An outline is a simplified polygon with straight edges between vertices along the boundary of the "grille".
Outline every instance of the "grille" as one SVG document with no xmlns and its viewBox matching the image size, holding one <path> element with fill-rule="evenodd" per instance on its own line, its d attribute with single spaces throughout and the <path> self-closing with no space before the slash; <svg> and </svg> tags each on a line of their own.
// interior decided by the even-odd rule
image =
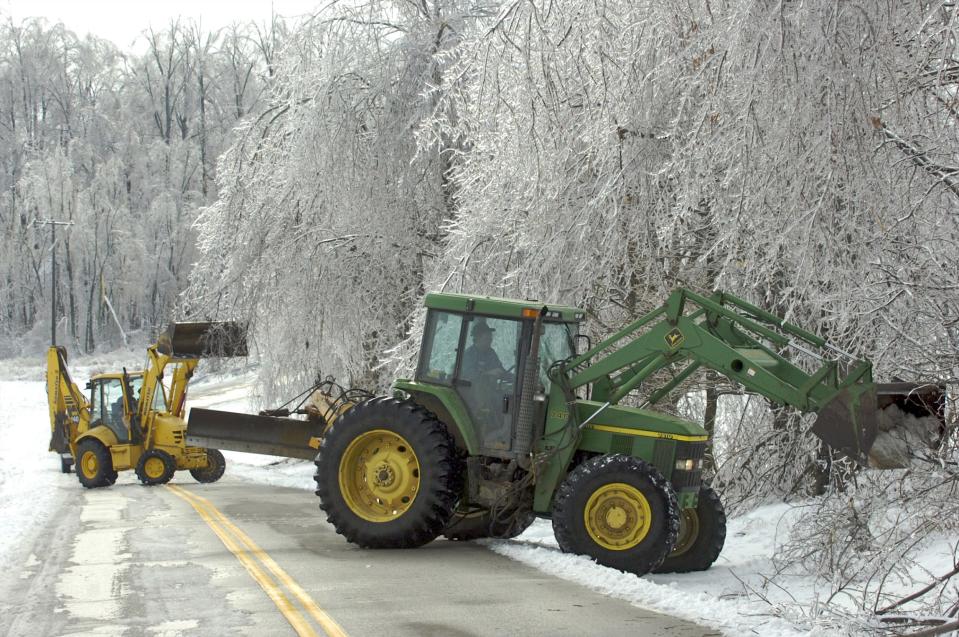
<svg viewBox="0 0 959 637">
<path fill-rule="evenodd" d="M 663 439 L 657 439 L 654 445 L 652 462 L 664 475 L 668 476 L 672 469 L 673 455 L 675 443 L 671 441 Z"/>
<path fill-rule="evenodd" d="M 633 447 L 633 438 L 629 436 L 613 435 L 610 447 L 611 453 L 618 453 L 628 455 L 632 455 Z"/>
</svg>

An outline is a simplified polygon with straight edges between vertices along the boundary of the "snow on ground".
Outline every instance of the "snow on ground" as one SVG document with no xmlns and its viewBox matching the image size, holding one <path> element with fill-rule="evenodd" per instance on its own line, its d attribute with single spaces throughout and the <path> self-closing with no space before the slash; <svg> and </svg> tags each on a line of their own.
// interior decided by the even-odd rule
<svg viewBox="0 0 959 637">
<path fill-rule="evenodd" d="M 548 521 L 539 519 L 517 540 L 483 542 L 490 550 L 558 577 L 639 606 L 670 614 L 716 628 L 728 635 L 757 634 L 772 636 L 847 634 L 808 629 L 800 608 L 812 608 L 823 595 L 824 584 L 808 576 L 780 577 L 772 584 L 766 575 L 775 571 L 771 559 L 805 508 L 801 506 L 779 504 L 766 506 L 730 520 L 725 548 L 715 566 L 705 573 L 635 576 L 599 565 L 584 557 L 560 553 Z M 0 361 L 0 472 L 0 566 L 22 558 L 34 525 L 49 517 L 65 494 L 65 478 L 76 487 L 75 476 L 61 476 L 57 456 L 48 452 L 49 426 L 42 361 Z M 254 371 L 241 368 L 209 375 L 201 367 L 189 388 L 188 405 L 250 413 L 254 412 Z M 248 481 L 313 491 L 312 462 L 226 451 L 228 475 Z M 117 352 L 95 358 L 85 358 L 70 366 L 75 382 L 82 387 L 90 374 L 126 366 L 131 370 L 142 366 L 142 357 L 130 352 Z M 949 554 L 947 542 L 928 548 L 931 561 L 941 561 L 939 553 Z M 774 609 L 777 603 L 793 609 L 792 616 Z M 120 480 L 133 479 L 128 472 Z"/>
<path fill-rule="evenodd" d="M 743 583 L 760 585 L 762 570 L 770 571 L 777 527 L 787 526 L 794 511 L 789 505 L 780 504 L 763 507 L 747 515 L 730 521 L 725 548 L 716 564 L 708 571 L 700 573 L 651 575 L 641 578 L 596 564 L 586 557 L 560 553 L 549 520 L 537 520 L 524 534 L 511 541 L 492 540 L 484 542 L 495 552 L 530 565 L 555 576 L 575 582 L 601 593 L 647 608 L 717 628 L 727 635 L 760 634 L 765 636 L 828 635 L 833 633 L 823 630 L 810 631 L 772 614 L 770 606 L 746 595 Z"/>
<path fill-rule="evenodd" d="M 44 384 L 36 381 L 4 381 L 0 382 L 0 565 L 10 564 L 18 550 L 29 537 L 33 526 L 43 523 L 55 508 L 54 503 L 60 495 L 57 486 L 60 482 L 59 460 L 56 455 L 48 452 L 49 428 Z"/>
</svg>

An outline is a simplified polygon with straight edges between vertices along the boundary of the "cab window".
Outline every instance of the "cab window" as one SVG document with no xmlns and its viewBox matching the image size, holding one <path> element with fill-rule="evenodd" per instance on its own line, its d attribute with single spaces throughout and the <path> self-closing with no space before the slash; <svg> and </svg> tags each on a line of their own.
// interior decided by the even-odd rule
<svg viewBox="0 0 959 637">
<path fill-rule="evenodd" d="M 163 412 L 167 411 L 165 395 L 165 389 L 162 382 L 157 382 L 153 398 L 151 409 L 152 411 Z M 137 407 L 139 406 L 139 401 L 144 380 L 142 376 L 131 377 L 130 383 L 133 392 L 134 402 Z"/>
<path fill-rule="evenodd" d="M 451 384 L 457 358 L 461 331 L 464 319 L 462 315 L 439 311 L 430 311 L 424 333 L 423 346 L 417 377 L 428 383 Z"/>
<path fill-rule="evenodd" d="M 574 353 L 574 347 L 571 326 L 564 323 L 545 323 L 540 342 L 540 361 L 539 376 L 540 382 L 546 393 L 550 391 L 550 382 L 547 373 L 551 365 L 557 361 L 571 357 Z"/>
<path fill-rule="evenodd" d="M 124 412 L 124 399 L 121 379 L 103 379 L 93 382 L 91 400 L 91 423 L 96 424 L 101 424 L 110 428 L 117 436 L 118 441 L 123 442 L 128 440 L 126 426 L 123 420 Z"/>
</svg>

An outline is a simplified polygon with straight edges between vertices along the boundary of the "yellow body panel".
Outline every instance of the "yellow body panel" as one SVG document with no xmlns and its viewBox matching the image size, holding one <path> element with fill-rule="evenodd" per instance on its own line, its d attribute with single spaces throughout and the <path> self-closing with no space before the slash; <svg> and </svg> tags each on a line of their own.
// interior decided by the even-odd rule
<svg viewBox="0 0 959 637">
<path fill-rule="evenodd" d="M 128 444 L 115 444 L 107 446 L 111 454 L 114 470 L 118 471 L 127 470 L 133 467 L 139 458 L 142 448 L 138 446 L 135 447 Z"/>
</svg>

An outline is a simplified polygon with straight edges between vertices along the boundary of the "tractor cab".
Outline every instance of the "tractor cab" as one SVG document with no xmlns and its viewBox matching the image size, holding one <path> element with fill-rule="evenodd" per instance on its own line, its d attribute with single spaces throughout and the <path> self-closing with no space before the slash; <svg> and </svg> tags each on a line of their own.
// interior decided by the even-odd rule
<svg viewBox="0 0 959 637">
<path fill-rule="evenodd" d="M 533 325 L 543 305 L 535 301 L 524 302 L 453 294 L 429 294 L 426 298 L 428 313 L 416 378 L 419 383 L 445 386 L 452 389 L 464 405 L 476 432 L 478 445 L 483 455 L 510 457 L 512 450 L 522 388 L 522 375 L 533 334 Z M 548 368 L 556 361 L 568 358 L 574 354 L 579 325 L 585 313 L 577 308 L 550 306 L 543 320 L 537 393 L 544 394 L 549 392 Z"/>
<path fill-rule="evenodd" d="M 137 434 L 131 427 L 132 415 L 137 412 L 144 379 L 144 371 L 129 372 L 126 376 L 128 384 L 124 384 L 124 375 L 115 373 L 100 374 L 92 378 L 87 386 L 90 391 L 90 428 L 100 425 L 106 426 L 116 435 L 118 444 L 137 442 Z M 167 411 L 163 393 L 158 391 L 154 394 L 153 411 Z"/>
</svg>

